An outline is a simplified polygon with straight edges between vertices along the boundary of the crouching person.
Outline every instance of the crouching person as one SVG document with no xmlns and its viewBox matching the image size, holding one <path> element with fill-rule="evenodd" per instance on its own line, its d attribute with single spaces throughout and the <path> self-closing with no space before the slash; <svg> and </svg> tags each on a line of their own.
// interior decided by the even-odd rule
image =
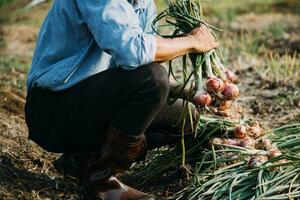
<svg viewBox="0 0 300 200">
<path fill-rule="evenodd" d="M 169 94 L 170 88 L 167 71 L 159 64 L 185 54 L 206 52 L 218 46 L 209 30 L 203 26 L 195 29 L 189 34 L 183 37 L 171 39 L 156 37 L 150 25 L 157 14 L 153 0 L 139 0 L 135 1 L 119 0 L 55 0 L 41 28 L 27 82 L 27 97 L 25 109 L 26 119 L 29 131 L 29 138 L 48 151 L 72 155 L 80 169 L 77 173 L 85 187 L 87 196 L 93 199 L 118 200 L 141 199 L 156 199 L 152 196 L 134 189 L 120 182 L 115 175 L 126 170 L 149 149 L 178 142 L 179 138 L 180 128 L 173 126 L 179 118 L 181 110 L 181 103 L 177 102 L 172 105 L 166 105 L 166 100 Z"/>
</svg>

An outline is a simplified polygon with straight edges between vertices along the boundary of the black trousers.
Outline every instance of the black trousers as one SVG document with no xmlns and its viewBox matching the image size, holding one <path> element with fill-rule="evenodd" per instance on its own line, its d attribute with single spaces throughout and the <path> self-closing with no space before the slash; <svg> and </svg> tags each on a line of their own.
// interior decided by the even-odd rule
<svg viewBox="0 0 300 200">
<path fill-rule="evenodd" d="M 36 88 L 31 89 L 27 96 L 25 108 L 25 115 L 27 124 L 29 131 L 29 138 L 45 149 L 52 152 L 77 153 L 87 152 L 100 145 L 105 140 L 107 130 L 111 125 L 127 134 L 134 135 L 146 134 L 152 137 L 147 137 L 150 148 L 157 147 L 159 143 L 171 143 L 164 140 L 169 139 L 174 142 L 180 138 L 179 134 L 181 127 L 177 124 L 181 111 L 181 103 L 178 102 L 171 106 L 165 105 L 167 96 L 169 91 L 169 85 L 167 72 L 164 67 L 158 64 L 151 64 L 132 71 L 125 70 L 121 68 L 117 68 L 105 71 L 90 77 L 84 80 L 70 88 L 62 91 L 51 91 L 46 89 Z"/>
</svg>

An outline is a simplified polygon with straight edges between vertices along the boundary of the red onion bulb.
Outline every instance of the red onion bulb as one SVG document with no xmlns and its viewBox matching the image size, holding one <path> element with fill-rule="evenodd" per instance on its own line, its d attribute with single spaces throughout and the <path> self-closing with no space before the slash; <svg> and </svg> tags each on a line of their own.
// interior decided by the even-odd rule
<svg viewBox="0 0 300 200">
<path fill-rule="evenodd" d="M 270 149 L 268 152 L 268 157 L 271 158 L 277 157 L 281 155 L 282 155 L 281 151 L 277 149 Z"/>
<path fill-rule="evenodd" d="M 203 93 L 197 92 L 194 97 L 193 100 L 193 104 L 194 102 L 195 106 L 203 107 L 205 106 L 209 106 L 211 104 L 212 100 L 211 96 L 207 93 Z"/>
<path fill-rule="evenodd" d="M 206 83 L 207 90 L 212 93 L 218 93 L 223 91 L 225 85 L 223 81 L 219 78 L 215 77 L 212 77 L 208 78 L 208 79 Z"/>
<path fill-rule="evenodd" d="M 240 140 L 240 146 L 245 147 L 247 147 L 254 148 L 255 144 L 255 143 L 254 139 L 253 139 L 249 137 L 245 138 Z"/>
<path fill-rule="evenodd" d="M 222 92 L 223 95 L 226 100 L 231 100 L 235 98 L 239 95 L 239 90 L 237 86 L 235 84 L 231 83 L 226 83 L 223 91 Z"/>
<path fill-rule="evenodd" d="M 270 139 L 265 138 L 265 139 L 262 140 L 262 146 L 264 150 L 268 150 L 273 148 L 273 146 Z"/>
<path fill-rule="evenodd" d="M 239 146 L 239 141 L 238 141 L 234 139 L 226 139 L 224 142 L 224 144 L 236 146 Z"/>
<path fill-rule="evenodd" d="M 257 167 L 259 166 L 263 163 L 267 161 L 268 159 L 266 156 L 258 155 L 254 156 L 252 156 L 248 162 L 248 167 L 251 168 Z"/>
<path fill-rule="evenodd" d="M 245 138 L 246 134 L 246 127 L 242 125 L 241 125 L 237 127 L 236 127 L 233 133 L 234 137 L 240 139 L 241 139 Z"/>
<path fill-rule="evenodd" d="M 227 80 L 233 83 L 238 83 L 238 77 L 231 71 L 227 69 L 225 72 L 225 74 L 227 78 Z"/>
</svg>

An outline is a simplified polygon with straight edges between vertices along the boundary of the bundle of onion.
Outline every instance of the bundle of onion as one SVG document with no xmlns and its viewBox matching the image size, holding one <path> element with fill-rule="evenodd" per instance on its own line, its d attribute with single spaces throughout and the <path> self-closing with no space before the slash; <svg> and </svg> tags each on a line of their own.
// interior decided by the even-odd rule
<svg viewBox="0 0 300 200">
<path fill-rule="evenodd" d="M 225 69 L 221 63 L 215 50 L 213 50 L 203 55 L 199 55 L 196 59 L 200 59 L 201 61 L 196 60 L 193 66 L 194 70 L 193 72 L 197 90 L 196 94 L 209 95 L 214 103 L 214 105 L 218 106 L 220 110 L 225 110 L 230 108 L 232 104 L 231 105 L 231 100 L 234 100 L 239 94 L 239 90 L 237 86 L 232 82 L 228 79 L 224 69 Z M 199 107 L 204 106 L 200 104 Z M 233 75 L 232 71 L 230 74 Z M 196 64 L 200 62 L 200 64 Z M 193 57 L 190 58 L 193 59 Z"/>
<path fill-rule="evenodd" d="M 199 108 L 210 106 L 211 104 L 219 106 L 219 109 L 223 111 L 231 107 L 231 100 L 235 99 L 239 94 L 239 88 L 235 85 L 238 81 L 238 78 L 233 72 L 228 69 L 226 69 L 219 58 L 219 54 L 214 49 L 206 53 L 200 54 L 190 54 L 189 58 L 191 62 L 191 67 L 188 67 L 187 56 L 183 56 L 182 61 L 182 81 L 177 81 L 182 84 L 183 89 L 187 86 L 192 84 L 195 88 L 192 95 L 188 95 L 190 99 L 186 99 L 192 102 Z M 167 9 L 157 16 L 153 23 L 154 27 L 158 27 L 155 25 L 161 20 L 165 19 L 165 22 L 160 26 L 158 28 L 169 26 L 175 31 L 169 35 L 158 34 L 163 37 L 179 37 L 189 33 L 195 28 L 201 26 L 205 26 L 209 28 L 214 36 L 215 36 L 214 30 L 220 30 L 204 21 L 200 4 L 195 0 L 181 0 L 177 1 L 171 0 L 165 0 L 167 5 Z M 172 62 L 170 62 L 169 69 L 173 78 L 177 80 L 178 76 L 173 73 L 172 66 Z M 213 103 L 219 99 L 224 101 L 221 103 Z M 172 97 L 174 101 L 177 97 Z"/>
</svg>

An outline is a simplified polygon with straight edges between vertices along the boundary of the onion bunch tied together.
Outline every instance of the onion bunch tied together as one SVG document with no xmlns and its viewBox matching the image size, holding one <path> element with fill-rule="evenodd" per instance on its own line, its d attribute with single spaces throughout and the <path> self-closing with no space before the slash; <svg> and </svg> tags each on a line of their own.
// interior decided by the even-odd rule
<svg viewBox="0 0 300 200">
<path fill-rule="evenodd" d="M 181 93 L 189 83 L 194 86 L 189 90 L 191 95 L 188 95 L 187 100 L 193 102 L 198 108 L 210 106 L 213 102 L 216 105 L 226 109 L 223 105 L 232 105 L 227 102 L 236 98 L 239 94 L 239 90 L 236 84 L 238 80 L 237 76 L 231 71 L 225 68 L 220 59 L 215 49 L 214 49 L 206 53 L 200 54 L 188 54 L 192 65 L 191 70 L 188 69 L 187 56 L 183 56 L 182 63 L 183 81 L 181 82 L 177 80 L 172 68 L 172 60 L 169 66 L 170 75 L 181 84 Z M 160 36 L 171 38 L 184 36 L 195 28 L 201 26 L 207 26 L 211 31 L 217 40 L 214 30 L 220 30 L 204 21 L 200 2 L 195 0 L 164 0 L 167 5 L 167 9 L 157 16 L 153 24 L 156 25 L 158 21 L 164 19 L 167 24 L 159 25 L 162 26 L 171 26 L 174 30 L 173 34 L 169 35 L 164 35 L 157 32 Z M 172 100 L 176 101 L 176 95 Z"/>
</svg>

